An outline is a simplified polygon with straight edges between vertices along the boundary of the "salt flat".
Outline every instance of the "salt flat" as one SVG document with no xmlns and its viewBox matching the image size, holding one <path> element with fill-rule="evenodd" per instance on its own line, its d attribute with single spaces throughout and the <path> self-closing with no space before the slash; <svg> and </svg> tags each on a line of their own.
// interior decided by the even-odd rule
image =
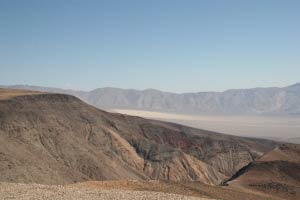
<svg viewBox="0 0 300 200">
<path fill-rule="evenodd" d="M 191 115 L 172 113 L 156 112 L 140 110 L 113 109 L 109 111 L 125 114 L 166 121 L 178 123 L 189 126 L 223 133 L 241 136 L 256 137 L 268 138 L 278 140 L 287 140 L 290 142 L 294 142 L 298 143 L 300 139 L 300 117 L 292 117 L 286 116 L 282 117 L 272 116 L 245 116 L 205 115 Z"/>
</svg>

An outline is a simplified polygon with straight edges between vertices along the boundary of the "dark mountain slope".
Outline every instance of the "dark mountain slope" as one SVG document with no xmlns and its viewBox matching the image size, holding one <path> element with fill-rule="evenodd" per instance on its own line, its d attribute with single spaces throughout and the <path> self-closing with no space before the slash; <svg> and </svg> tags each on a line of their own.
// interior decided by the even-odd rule
<svg viewBox="0 0 300 200">
<path fill-rule="evenodd" d="M 266 154 L 258 160 L 252 163 L 239 172 L 229 181 L 229 185 L 233 187 L 242 188 L 258 191 L 270 194 L 286 199 L 299 199 L 300 193 L 300 145 L 292 144 L 284 144 L 279 147 Z"/>
<path fill-rule="evenodd" d="M 238 170 L 274 147 L 276 143 L 263 140 L 250 139 L 224 135 L 174 124 L 123 115 L 104 112 L 86 104 L 72 96 L 60 94 L 41 94 L 27 95 L 21 94 L 21 96 L 5 98 L 0 101 L 0 181 L 25 182 L 32 182 L 52 184 L 58 184 L 89 180 L 109 180 L 132 179 L 142 180 L 149 179 L 176 180 L 195 180 L 209 184 L 219 184 L 227 177 L 233 174 Z M 7 91 L 1 90 L 2 96 Z"/>
</svg>

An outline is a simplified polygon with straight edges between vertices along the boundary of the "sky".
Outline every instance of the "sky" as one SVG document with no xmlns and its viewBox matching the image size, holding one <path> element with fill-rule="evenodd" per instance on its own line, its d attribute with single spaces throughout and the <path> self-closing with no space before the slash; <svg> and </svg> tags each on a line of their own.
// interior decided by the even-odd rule
<svg viewBox="0 0 300 200">
<path fill-rule="evenodd" d="M 89 90 L 101 87 L 115 87 L 140 89 L 153 88 L 165 91 L 177 92 L 222 91 L 227 89 L 278 86 L 286 86 L 300 81 L 300 0 L 253 0 L 249 1 L 229 0 L 112 0 L 0 0 L 0 85 L 24 84 L 85 90 Z"/>
</svg>

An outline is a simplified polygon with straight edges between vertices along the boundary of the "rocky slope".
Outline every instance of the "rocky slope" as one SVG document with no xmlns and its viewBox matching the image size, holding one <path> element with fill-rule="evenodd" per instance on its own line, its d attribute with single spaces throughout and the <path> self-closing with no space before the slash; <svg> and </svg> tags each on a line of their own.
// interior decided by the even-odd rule
<svg viewBox="0 0 300 200">
<path fill-rule="evenodd" d="M 113 180 L 128 179 L 145 180 L 149 179 L 172 180 L 191 180 L 213 185 L 218 184 L 252 161 L 275 147 L 277 143 L 265 140 L 235 137 L 187 127 L 175 124 L 151 120 L 147 120 L 142 118 L 104 112 L 84 103 L 80 100 L 72 96 L 60 94 L 34 94 L 23 95 L 0 99 L 0 181 L 19 182 L 30 182 L 52 184 L 61 184 L 89 180 Z M 10 91 L 0 90 L 3 96 Z"/>
<path fill-rule="evenodd" d="M 230 186 L 240 188 L 244 188 L 257 191 L 266 193 L 286 199 L 299 199 L 300 195 L 300 145 L 292 144 L 283 144 L 272 151 L 266 154 L 261 158 L 241 170 L 228 182 Z"/>
<path fill-rule="evenodd" d="M 168 194 L 159 192 L 143 191 L 114 190 L 109 190 L 85 188 L 72 187 L 64 186 L 55 186 L 32 184 L 14 184 L 0 183 L 0 199 L 21 200 L 54 200 L 52 199 L 59 200 L 117 200 L 156 200 L 160 199 L 169 200 L 210 200 L 206 198 L 201 198 L 189 196 L 185 196 L 172 194 Z"/>
<path fill-rule="evenodd" d="M 280 88 L 277 87 L 228 90 L 224 92 L 209 92 L 187 93 L 179 94 L 166 92 L 150 89 L 139 91 L 139 90 L 111 88 L 100 88 L 89 92 L 40 87 L 19 85 L 15 86 L 8 86 L 11 88 L 26 89 L 42 91 L 64 93 L 74 95 L 88 103 L 102 109 L 137 109 L 154 111 L 184 113 L 205 114 L 213 114 L 258 115 L 262 114 L 283 115 L 300 115 L 300 83 L 286 87 Z"/>
<path fill-rule="evenodd" d="M 119 181 L 91 181 L 69 185 L 71 187 L 81 188 L 85 188 L 117 190 L 142 191 L 151 191 L 167 193 L 198 197 L 211 199 L 234 200 L 277 200 L 281 199 L 270 195 L 264 194 L 260 194 L 256 192 L 242 191 L 238 189 L 229 187 L 217 186 L 213 186 L 197 182 L 189 181 L 153 181 L 154 180 L 147 181 L 125 180 Z"/>
<path fill-rule="evenodd" d="M 62 186 L 52 185 L 29 184 L 11 183 L 0 183 L 0 199 L 37 200 L 50 200 L 54 199 L 59 200 L 61 199 L 66 200 L 70 199 L 83 200 L 120 200 L 118 199 L 127 200 L 125 199 L 134 200 L 169 200 L 195 200 L 211 200 L 215 199 L 230 200 L 282 200 L 278 198 L 268 195 L 241 191 L 231 188 L 216 186 L 211 186 L 199 183 L 200 182 L 181 182 L 159 181 L 133 181 L 124 180 L 120 181 L 92 181 Z"/>
</svg>

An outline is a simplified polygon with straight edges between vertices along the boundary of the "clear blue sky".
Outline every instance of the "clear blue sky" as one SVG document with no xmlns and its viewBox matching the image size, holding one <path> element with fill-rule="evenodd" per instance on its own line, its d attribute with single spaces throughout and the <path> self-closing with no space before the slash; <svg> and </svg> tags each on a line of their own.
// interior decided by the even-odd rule
<svg viewBox="0 0 300 200">
<path fill-rule="evenodd" d="M 137 89 L 152 88 L 168 91 L 179 92 L 202 91 L 217 91 L 233 88 L 245 88 L 261 86 L 282 86 L 300 82 L 300 0 L 251 0 L 247 1 L 211 0 L 94 0 L 0 0 L 0 84 L 26 84 L 88 90 L 105 86 Z"/>
</svg>

